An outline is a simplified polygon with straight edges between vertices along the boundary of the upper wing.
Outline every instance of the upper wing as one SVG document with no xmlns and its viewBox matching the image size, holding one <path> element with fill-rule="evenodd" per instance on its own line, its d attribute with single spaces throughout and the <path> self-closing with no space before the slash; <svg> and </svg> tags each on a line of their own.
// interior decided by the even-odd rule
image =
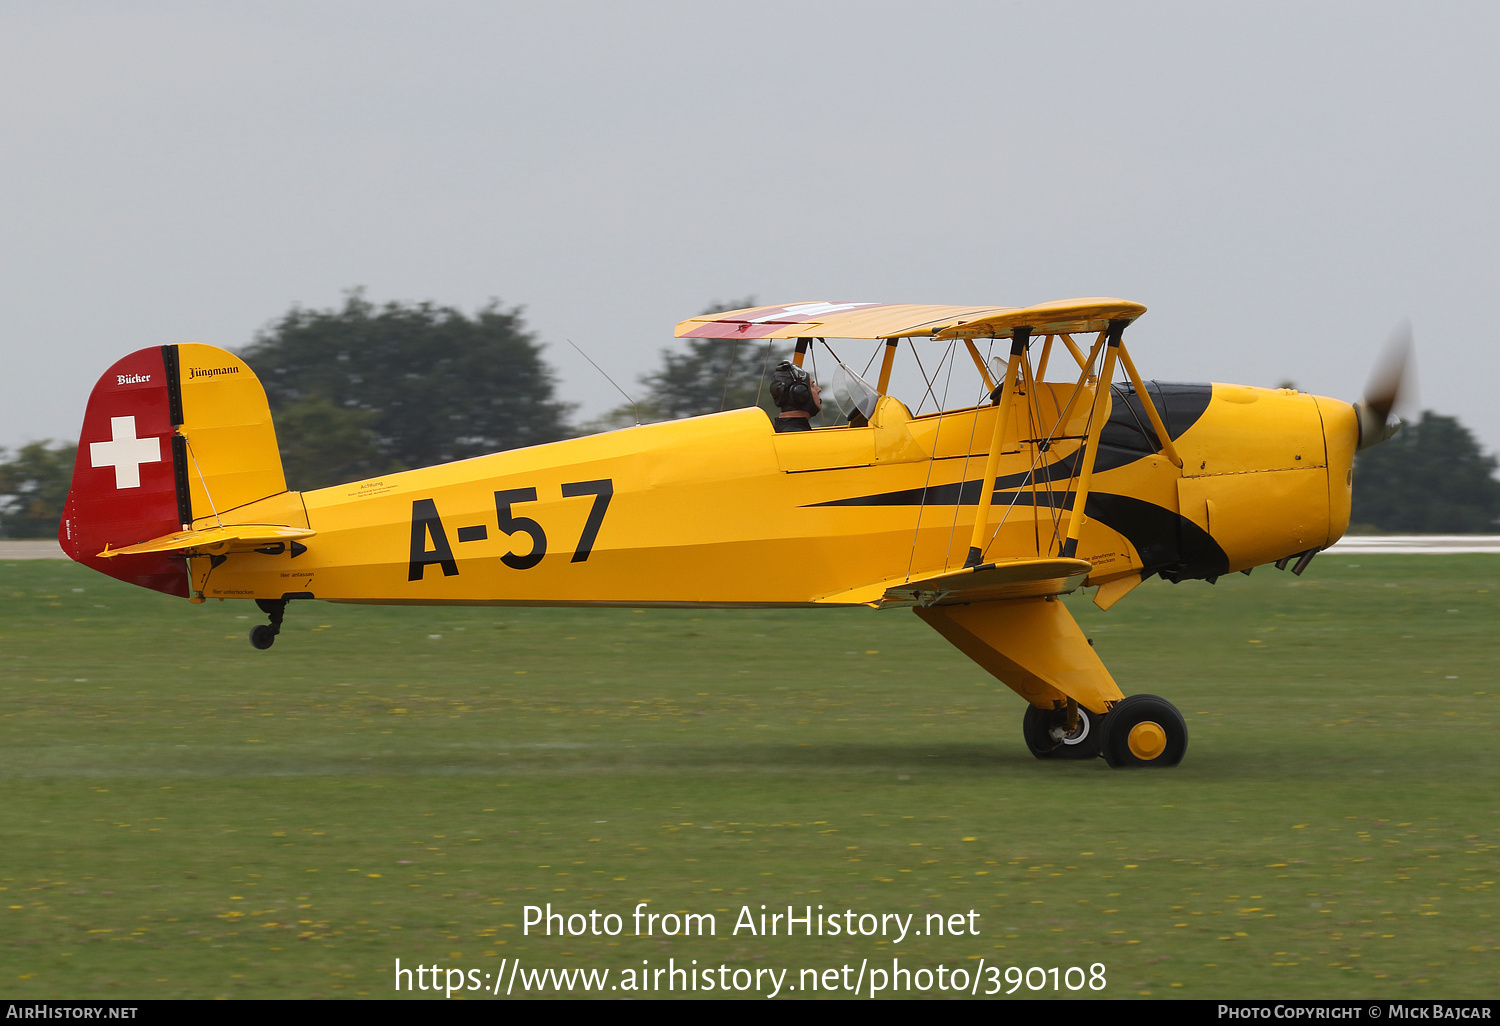
<svg viewBox="0 0 1500 1026">
<path fill-rule="evenodd" d="M 677 324 L 675 335 L 684 338 L 753 339 L 806 337 L 870 339 L 912 336 L 1009 338 L 1014 326 L 1029 325 L 1032 335 L 1100 331 L 1112 320 L 1134 320 L 1146 311 L 1144 305 L 1124 300 L 1099 297 L 1048 302 L 1023 308 L 827 302 L 809 302 L 750 308 L 694 317 Z"/>
<path fill-rule="evenodd" d="M 1000 315 L 1012 308 L 994 307 L 822 302 L 805 302 L 785 305 L 759 307 L 700 316 L 680 322 L 676 327 L 676 336 L 686 338 L 752 339 L 808 337 L 867 339 L 908 335 L 929 335 L 951 324 L 984 316 Z"/>
<path fill-rule="evenodd" d="M 1105 330 L 1111 320 L 1131 322 L 1145 313 L 1146 307 L 1141 304 L 1113 298 L 1096 297 L 1055 301 L 975 317 L 948 325 L 934 333 L 937 337 L 1000 338 L 1011 337 L 1014 327 L 1028 326 L 1031 335 L 1085 333 Z"/>
</svg>

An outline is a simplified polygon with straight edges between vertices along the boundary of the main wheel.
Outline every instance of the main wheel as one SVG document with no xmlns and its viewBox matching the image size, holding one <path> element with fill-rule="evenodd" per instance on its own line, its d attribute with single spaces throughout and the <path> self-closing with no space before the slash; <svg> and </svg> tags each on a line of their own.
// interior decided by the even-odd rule
<svg viewBox="0 0 1500 1026">
<path fill-rule="evenodd" d="M 249 635 L 251 643 L 256 649 L 263 650 L 271 648 L 277 634 L 270 625 L 261 624 L 252 628 Z"/>
<path fill-rule="evenodd" d="M 1111 708 L 1101 732 L 1101 750 L 1108 764 L 1115 768 L 1145 766 L 1158 767 L 1175 766 L 1182 760 L 1187 744 L 1187 730 L 1182 714 L 1169 702 L 1155 695 L 1139 694 L 1126 697 Z"/>
<path fill-rule="evenodd" d="M 1023 719 L 1023 734 L 1028 748 L 1037 759 L 1093 759 L 1100 753 L 1101 718 L 1081 707 L 1077 708 L 1077 727 L 1071 732 L 1066 729 L 1066 711 L 1061 709 L 1043 710 L 1029 704 Z"/>
</svg>

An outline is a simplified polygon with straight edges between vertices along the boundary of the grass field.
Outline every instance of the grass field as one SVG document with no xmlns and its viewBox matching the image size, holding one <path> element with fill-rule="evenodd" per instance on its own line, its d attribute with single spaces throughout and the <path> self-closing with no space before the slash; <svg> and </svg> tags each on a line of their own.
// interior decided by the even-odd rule
<svg viewBox="0 0 1500 1026">
<path fill-rule="evenodd" d="M 1163 694 L 1185 712 L 1191 745 L 1177 770 L 1127 772 L 1031 759 L 1019 735 L 1023 704 L 906 611 L 680 611 L 367 608 L 295 603 L 274 650 L 254 652 L 245 633 L 261 617 L 241 602 L 190 606 L 54 561 L 0 565 L 0 997 L 392 997 L 394 961 L 496 973 L 502 966 L 621 969 L 676 964 L 801 970 L 869 966 L 1106 966 L 1104 997 L 1493 997 L 1500 989 L 1500 686 L 1494 627 L 1500 607 L 1500 556 L 1322 557 L 1302 579 L 1267 568 L 1210 585 L 1149 583 L 1104 615 L 1080 595 L 1069 600 L 1125 691 Z M 977 936 L 791 937 L 730 933 L 742 906 L 884 914 L 977 913 Z M 619 937 L 523 937 L 523 906 L 548 903 L 565 912 L 620 913 L 627 929 Z M 716 912 L 715 938 L 632 937 L 629 915 L 640 901 L 656 912 Z"/>
</svg>

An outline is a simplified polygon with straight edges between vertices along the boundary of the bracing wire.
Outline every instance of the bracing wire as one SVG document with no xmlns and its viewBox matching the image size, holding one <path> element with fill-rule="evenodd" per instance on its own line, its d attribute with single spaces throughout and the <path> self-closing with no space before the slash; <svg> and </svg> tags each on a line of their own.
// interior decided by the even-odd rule
<svg viewBox="0 0 1500 1026">
<path fill-rule="evenodd" d="M 1043 491 L 1048 500 L 1047 504 L 1052 540 L 1060 552 L 1063 542 L 1060 532 L 1060 519 L 1054 499 L 1054 491 L 1049 486 Z M 1052 401 L 1056 416 L 1053 429 L 1046 438 L 1039 443 L 1038 451 L 1050 451 L 1053 441 L 1063 427 L 1060 419 L 1067 404 L 1059 404 L 1056 395 L 1049 390 L 1048 395 Z M 1076 397 L 1079 385 L 1075 383 L 1074 389 L 1069 399 L 1069 404 Z M 1040 534 L 1038 530 L 1037 539 L 1038 554 L 1041 555 Z M 1041 421 L 1040 396 L 1038 396 L 1038 420 Z M 1071 345 L 1071 339 L 1064 336 L 1064 342 Z"/>
<path fill-rule="evenodd" d="M 757 393 L 755 404 L 757 408 L 760 406 L 762 392 L 769 367 L 769 363 L 774 350 L 774 340 L 768 340 L 766 357 L 763 366 L 762 373 L 758 382 Z"/>
<path fill-rule="evenodd" d="M 971 434 L 965 455 L 964 470 L 960 480 L 964 482 L 967 478 L 967 468 L 972 457 L 974 445 L 974 437 L 977 430 L 979 404 L 976 404 L 975 415 L 971 424 Z M 994 489 L 994 483 L 986 479 L 980 479 L 981 497 L 985 488 Z M 1008 508 L 1002 515 L 1000 523 L 996 529 L 996 537 L 1009 512 Z M 986 354 L 988 359 L 993 357 L 994 340 L 990 339 L 990 351 Z M 981 391 L 980 404 L 984 402 L 983 381 L 980 385 Z M 1002 387 L 1007 379 L 997 380 L 997 388 Z M 956 507 L 954 519 L 955 529 L 958 512 Z M 1023 360 L 1029 360 L 1029 353 L 1023 355 Z M 989 542 L 986 542 L 982 552 L 987 550 Z M 952 547 L 952 537 L 950 533 L 950 554 Z M 1009 373 L 1008 361 L 1005 374 Z"/>
<path fill-rule="evenodd" d="M 575 343 L 571 339 L 567 339 L 568 343 L 597 370 L 624 396 L 631 405 L 636 426 L 640 426 L 639 408 L 637 403 L 596 363 Z"/>
<path fill-rule="evenodd" d="M 1082 461 L 1086 453 L 1086 439 L 1091 435 L 1095 404 L 1091 403 L 1083 434 L 1085 440 L 1077 451 L 1078 464 L 1070 480 L 1082 473 Z M 1068 409 L 1077 397 L 1087 376 L 1085 373 L 1076 383 L 1067 403 L 1059 411 L 1059 419 L 1048 439 L 1049 444 L 1063 429 L 1061 415 L 1062 409 Z M 1054 540 L 1057 542 L 1060 552 L 1063 542 L 1061 535 L 1061 507 L 1052 503 L 1049 497 L 1049 508 L 1052 512 Z M 1100 362 L 1098 371 L 1095 375 L 1096 387 L 1110 387 L 1110 383 L 1097 381 L 1102 375 L 1104 352 L 1104 347 L 1097 345 Z M 1092 359 L 1088 366 L 1088 370 L 1094 370 Z"/>
<path fill-rule="evenodd" d="M 931 397 L 936 408 L 941 412 L 941 408 L 944 404 L 938 400 L 935 390 L 935 382 L 942 373 L 945 361 L 949 363 L 951 372 L 951 366 L 956 357 L 956 345 L 950 344 L 941 357 L 927 385 L 927 391 L 918 407 L 917 414 L 919 414 L 927 399 Z M 921 369 L 920 360 L 918 369 Z M 913 350 L 915 355 L 915 346 Z"/>
<path fill-rule="evenodd" d="M 1033 549 L 1035 555 L 1040 556 L 1041 552 L 1040 529 L 1037 507 L 1038 490 L 1037 469 L 1041 460 L 1042 448 L 1038 440 L 1041 422 L 1041 394 L 1042 384 L 1038 373 L 1042 369 L 1039 363 L 1037 372 L 1031 372 L 1028 361 L 1028 372 L 1030 376 L 1029 399 L 1027 406 L 1029 426 L 1028 435 L 1032 440 L 1033 451 L 1031 464 L 1027 477 L 1032 499 Z M 1043 356 L 1047 356 L 1047 351 L 1044 347 Z"/>
<path fill-rule="evenodd" d="M 183 435 L 189 456 L 198 475 L 217 525 L 223 527 L 221 518 L 208 488 L 207 483 L 197 459 L 189 436 Z"/>
<path fill-rule="evenodd" d="M 935 402 L 935 396 L 933 396 L 931 380 L 927 376 L 912 339 L 908 336 L 908 341 L 920 373 L 922 374 L 927 391 L 919 403 L 914 415 L 920 415 L 922 409 L 928 397 L 933 397 Z"/>
<path fill-rule="evenodd" d="M 827 343 L 825 339 L 818 339 L 838 366 L 851 375 L 855 375 L 850 367 L 842 361 L 835 350 Z M 864 374 L 868 372 L 870 366 L 873 362 L 874 358 L 873 354 L 871 358 L 867 363 L 862 373 L 856 376 L 862 381 L 864 380 Z M 877 351 L 875 355 L 878 355 L 878 348 Z"/>
<path fill-rule="evenodd" d="M 967 471 L 972 455 L 974 438 L 977 430 L 979 408 L 976 406 L 972 417 L 969 441 L 965 448 L 964 458 L 957 481 L 958 492 L 955 498 L 953 516 L 950 525 L 950 535 L 944 555 L 944 567 L 951 561 L 957 521 L 963 504 L 963 488 L 967 478 Z M 945 385 L 944 406 L 946 406 L 947 395 L 951 384 L 951 375 L 956 359 L 949 362 L 949 370 L 948 381 Z M 957 340 L 950 340 L 950 353 L 956 348 Z M 981 481 L 981 490 L 985 482 Z"/>
<path fill-rule="evenodd" d="M 1061 546 L 1061 519 L 1064 506 L 1054 501 L 1056 491 L 1049 482 L 1042 484 L 1037 481 L 1038 469 L 1049 465 L 1045 456 L 1064 432 L 1063 411 L 1072 409 L 1091 373 L 1097 382 L 1102 373 L 1103 346 L 1097 346 L 1097 350 L 1076 381 L 1066 401 L 1059 404 L 1049 391 L 1059 415 L 1044 439 L 1036 438 L 1042 422 L 1041 401 L 1041 383 L 1032 376 L 1029 352 L 1024 355 L 1023 380 L 1027 388 L 1027 416 L 1033 448 L 1024 486 L 1018 488 L 1004 509 L 997 524 L 984 543 L 982 551 L 987 551 L 997 538 L 1028 484 L 1031 488 L 1033 508 L 1037 504 L 1039 487 L 1046 493 L 1053 541 Z M 906 578 L 911 579 L 934 466 L 938 458 L 938 444 L 951 386 L 954 344 L 951 340 L 932 376 L 928 376 L 913 345 L 913 354 L 927 389 L 918 408 L 918 414 L 929 397 L 938 405 L 938 418 L 932 456 L 929 460 L 914 531 Z M 970 434 L 957 484 L 958 491 L 944 565 L 951 556 L 968 468 L 972 459 L 980 406 L 976 405 Z M 1092 433 L 1097 403 L 1091 403 L 1083 429 L 1083 436 L 1086 440 Z M 942 400 L 936 396 L 935 381 L 942 372 L 945 360 L 949 363 Z M 1081 461 L 1086 451 L 1086 443 L 1072 455 L 1078 462 L 1068 480 L 1074 480 L 1082 471 Z M 993 357 L 994 340 L 990 340 L 990 352 L 986 357 Z M 993 482 L 980 481 L 981 487 L 993 487 Z M 1034 541 L 1040 555 L 1040 534 Z M 1095 387 L 1109 387 L 1108 382 Z"/>
<path fill-rule="evenodd" d="M 825 339 L 818 339 L 838 366 L 852 374 L 852 370 L 842 360 Z"/>
<path fill-rule="evenodd" d="M 851 374 L 853 373 L 841 359 L 833 349 L 827 342 L 825 338 L 820 338 L 816 340 L 821 343 L 835 363 L 840 368 Z M 848 415 L 845 415 L 840 404 L 838 411 L 848 419 Z M 834 402 L 838 405 L 836 396 Z M 815 351 L 814 353 L 814 363 L 815 361 Z M 821 415 L 821 406 L 820 408 L 820 417 Z"/>
<path fill-rule="evenodd" d="M 1032 416 L 1032 404 L 1035 400 L 1036 387 L 1030 372 L 1030 354 L 1029 347 L 1023 355 L 1021 367 L 1022 382 L 1027 388 L 1027 413 L 1028 423 L 1034 428 L 1035 422 Z M 985 553 L 997 538 L 1019 500 L 1022 489 L 1018 489 L 1002 512 L 993 533 L 986 539 L 981 547 L 981 553 Z M 1035 476 L 1041 450 L 1040 446 L 1033 443 L 1033 455 L 1025 480 L 1032 485 L 1034 495 Z M 1027 432 L 1034 437 L 1036 431 Z"/>
<path fill-rule="evenodd" d="M 933 468 L 938 458 L 938 450 L 945 411 L 939 407 L 933 439 L 933 449 L 927 463 L 927 471 L 918 507 L 917 516 L 905 580 L 910 581 L 916 552 L 919 542 L 921 524 L 930 488 L 930 484 Z M 950 351 L 955 343 L 950 341 Z M 945 553 L 944 563 L 946 567 L 947 557 Z M 915 346 L 913 350 L 915 357 Z M 920 370 L 920 359 L 918 363 Z M 960 494 L 962 488 L 960 483 Z"/>
<path fill-rule="evenodd" d="M 1051 500 L 1054 490 L 1049 487 L 1047 491 L 1049 496 L 1048 508 L 1052 526 L 1053 539 L 1061 549 L 1060 525 L 1061 519 L 1060 507 Z M 984 551 L 994 541 L 1020 497 L 1019 488 L 1002 514 L 994 533 L 984 545 Z M 1035 445 L 1031 467 L 1028 476 L 1034 487 L 1036 470 L 1043 450 L 1042 445 Z M 1069 408 L 1088 375 L 1083 373 L 1075 384 L 1072 395 L 1059 411 Z M 1061 416 L 1046 439 L 1048 449 L 1063 427 Z M 1084 437 L 1088 437 L 1092 429 L 1092 422 L 1095 410 L 1095 404 L 1091 403 L 1088 418 L 1085 424 Z M 1077 451 L 1079 462 L 1069 480 L 1081 473 L 1081 461 L 1085 453 L 1086 446 Z M 1100 368 L 1101 374 L 1104 348 L 1100 346 L 1095 357 L 1101 359 Z M 1091 361 L 1086 369 L 1091 371 L 1094 365 Z"/>
<path fill-rule="evenodd" d="M 808 352 L 812 362 L 812 369 L 811 376 L 813 382 L 818 382 L 818 377 L 816 355 L 816 348 L 809 346 Z M 820 427 L 827 426 L 824 417 L 823 408 L 820 402 L 818 415 Z"/>
<path fill-rule="evenodd" d="M 723 392 L 721 398 L 721 403 L 720 412 L 723 412 L 727 404 L 727 398 L 737 355 L 738 339 L 731 340 L 731 356 L 725 376 Z"/>
</svg>

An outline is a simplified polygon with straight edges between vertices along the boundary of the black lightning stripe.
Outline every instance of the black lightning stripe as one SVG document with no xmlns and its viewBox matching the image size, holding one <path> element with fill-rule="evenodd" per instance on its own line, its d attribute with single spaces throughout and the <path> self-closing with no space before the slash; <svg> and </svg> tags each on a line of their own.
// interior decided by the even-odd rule
<svg viewBox="0 0 1500 1026">
<path fill-rule="evenodd" d="M 1228 556 L 1208 532 L 1175 511 L 1129 496 L 1091 491 L 1085 506 L 1085 515 L 1127 538 L 1141 559 L 1145 574 L 1156 573 L 1171 581 L 1219 576 L 1228 571 Z M 968 482 L 825 502 L 813 506 L 856 505 L 912 506 L 977 505 L 981 482 L 977 480 Z M 1077 494 L 1071 491 L 1021 492 L 997 492 L 993 500 L 996 505 L 1041 506 L 1062 510 L 1069 507 Z"/>
</svg>

